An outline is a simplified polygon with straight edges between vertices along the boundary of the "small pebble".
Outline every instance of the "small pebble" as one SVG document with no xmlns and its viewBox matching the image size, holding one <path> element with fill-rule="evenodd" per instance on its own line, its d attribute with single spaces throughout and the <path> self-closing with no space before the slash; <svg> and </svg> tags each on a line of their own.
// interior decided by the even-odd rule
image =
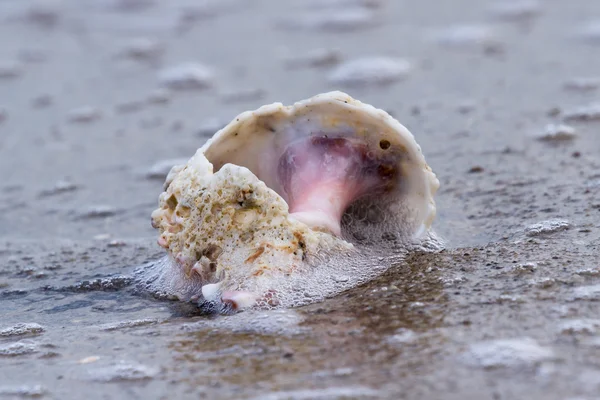
<svg viewBox="0 0 600 400">
<path fill-rule="evenodd" d="M 162 180 L 166 179 L 167 175 L 171 170 L 173 166 L 180 165 L 184 165 L 188 163 L 188 159 L 180 158 L 182 159 L 171 159 L 163 160 L 159 161 L 151 166 L 146 173 L 146 178 L 151 179 L 155 179 Z"/>
<path fill-rule="evenodd" d="M 600 120 L 600 103 L 594 103 L 584 106 L 565 112 L 564 117 L 565 121 L 585 121 Z"/>
<path fill-rule="evenodd" d="M 484 168 L 480 166 L 474 166 L 469 169 L 468 173 L 480 173 L 484 171 Z"/>
<path fill-rule="evenodd" d="M 166 86 L 166 87 L 178 90 L 191 89 L 204 89 L 212 86 L 214 77 L 212 71 L 207 67 L 201 64 L 195 63 L 187 63 L 177 66 L 168 68 L 159 72 L 158 78 L 161 84 Z"/>
<path fill-rule="evenodd" d="M 342 59 L 341 53 L 336 50 L 322 48 L 313 50 L 301 55 L 292 56 L 285 59 L 285 64 L 289 69 L 299 68 L 316 67 L 314 68 L 332 66 L 338 64 Z"/>
<path fill-rule="evenodd" d="M 558 116 L 562 112 L 560 108 L 558 107 L 551 107 L 546 113 L 546 115 L 550 117 L 554 117 Z"/>
<path fill-rule="evenodd" d="M 559 124 L 550 124 L 546 126 L 545 131 L 546 132 L 536 135 L 537 140 L 548 142 L 559 142 L 570 141 L 576 138 L 577 136 L 576 130 L 572 127 L 567 125 Z"/>
<path fill-rule="evenodd" d="M 379 85 L 388 84 L 406 78 L 411 70 L 411 66 L 409 62 L 403 59 L 382 57 L 373 57 L 371 58 L 361 58 L 348 61 L 343 63 L 338 66 L 329 74 L 328 79 L 330 83 L 335 84 L 352 86 L 373 85 Z"/>
<path fill-rule="evenodd" d="M 100 119 L 102 115 L 99 109 L 91 106 L 84 106 L 70 110 L 67 115 L 67 119 L 71 122 L 78 123 L 88 123 Z"/>
</svg>

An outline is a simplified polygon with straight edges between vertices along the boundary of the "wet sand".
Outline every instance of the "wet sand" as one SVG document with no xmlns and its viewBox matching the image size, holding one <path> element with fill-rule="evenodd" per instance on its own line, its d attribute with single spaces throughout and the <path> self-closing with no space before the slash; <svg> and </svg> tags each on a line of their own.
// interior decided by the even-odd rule
<svg viewBox="0 0 600 400">
<path fill-rule="evenodd" d="M 600 100 L 600 3 L 590 0 L 502 1 L 347 1 L 345 7 L 321 8 L 325 1 L 230 1 L 220 2 L 119 0 L 5 1 L 0 3 L 0 281 L 0 398 L 209 398 L 304 399 L 311 398 L 460 399 L 596 399 L 600 390 L 600 267 L 597 260 L 600 244 L 600 115 L 593 108 Z M 326 301 L 297 309 L 244 313 L 230 317 L 205 317 L 188 305 L 132 294 L 129 288 L 134 267 L 161 257 L 149 219 L 162 187 L 161 171 L 151 169 L 159 161 L 189 158 L 216 129 L 241 112 L 276 100 L 287 104 L 335 88 L 391 113 L 412 131 L 441 183 L 435 229 L 447 242 L 446 251 L 413 255 L 374 281 Z M 335 79 L 335 70 L 360 57 L 403 59 L 410 67 L 393 71 L 384 84 Z M 165 80 L 165 73 L 188 63 L 197 63 L 195 81 Z"/>
</svg>

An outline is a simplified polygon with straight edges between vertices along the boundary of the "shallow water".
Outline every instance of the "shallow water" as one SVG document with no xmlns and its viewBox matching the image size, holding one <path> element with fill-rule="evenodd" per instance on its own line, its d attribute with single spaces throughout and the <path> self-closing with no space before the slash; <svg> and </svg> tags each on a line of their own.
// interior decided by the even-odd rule
<svg viewBox="0 0 600 400">
<path fill-rule="evenodd" d="M 595 399 L 600 391 L 600 268 L 598 264 L 600 207 L 599 123 L 591 113 L 565 121 L 563 115 L 598 102 L 599 87 L 571 84 L 575 81 L 595 82 L 600 76 L 600 56 L 592 27 L 600 17 L 600 3 L 591 0 L 501 1 L 346 1 L 354 7 L 340 12 L 341 1 L 212 1 L 92 0 L 34 1 L 0 1 L 0 300 L 0 398 L 204 398 L 309 399 L 366 398 Z M 135 294 L 130 279 L 136 266 L 162 257 L 148 219 L 163 184 L 151 167 L 161 160 L 188 158 L 216 128 L 241 112 L 274 101 L 288 103 L 336 88 L 392 113 L 413 132 L 441 183 L 435 229 L 448 243 L 442 253 L 416 253 L 375 280 L 328 300 L 296 309 L 248 312 L 226 317 L 204 316 L 194 306 Z M 368 79 L 337 81 L 333 72 L 357 58 L 405 60 L 411 68 L 390 74 L 383 86 Z M 161 72 L 192 61 L 210 70 L 209 77 L 168 93 L 161 88 Z M 565 140 L 539 140 L 548 123 L 573 126 L 576 134 Z"/>
</svg>

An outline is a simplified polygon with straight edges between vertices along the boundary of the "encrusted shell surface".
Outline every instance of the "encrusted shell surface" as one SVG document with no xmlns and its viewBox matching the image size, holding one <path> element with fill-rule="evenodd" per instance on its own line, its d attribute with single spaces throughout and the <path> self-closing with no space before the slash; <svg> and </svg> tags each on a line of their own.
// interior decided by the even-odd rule
<svg viewBox="0 0 600 400">
<path fill-rule="evenodd" d="M 403 153 L 398 162 L 402 180 L 397 209 L 389 205 L 385 212 L 401 214 L 413 237 L 420 237 L 430 228 L 436 212 L 434 197 L 439 185 L 437 178 L 426 163 L 419 146 L 410 132 L 387 113 L 336 91 L 318 95 L 290 106 L 274 103 L 241 114 L 207 141 L 185 165 L 174 167 L 167 178 L 164 191 L 159 198 L 160 207 L 152 213 L 153 226 L 160 231 L 159 242 L 179 264 L 187 276 L 198 278 L 204 283 L 229 281 L 236 290 L 244 286 L 244 279 L 250 276 L 260 279 L 273 274 L 290 274 L 300 269 L 317 264 L 320 256 L 341 251 L 349 251 L 353 246 L 341 238 L 313 230 L 288 215 L 288 205 L 273 168 L 288 144 L 296 139 L 313 135 L 358 138 L 378 149 L 382 139 Z"/>
</svg>

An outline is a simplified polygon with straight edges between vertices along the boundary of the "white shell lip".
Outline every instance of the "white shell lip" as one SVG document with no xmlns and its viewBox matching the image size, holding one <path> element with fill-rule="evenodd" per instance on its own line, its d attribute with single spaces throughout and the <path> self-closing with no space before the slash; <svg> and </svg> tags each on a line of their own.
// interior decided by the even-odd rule
<svg viewBox="0 0 600 400">
<path fill-rule="evenodd" d="M 355 114 L 355 118 L 359 123 L 368 121 L 373 125 L 379 126 L 393 134 L 399 143 L 406 148 L 407 152 L 411 156 L 410 175 L 412 188 L 413 204 L 420 203 L 419 215 L 415 217 L 419 222 L 413 232 L 413 238 L 417 239 L 423 237 L 430 229 L 436 215 L 436 206 L 434 197 L 440 185 L 438 179 L 427 163 L 420 147 L 416 141 L 414 135 L 403 125 L 385 111 L 355 99 L 346 93 L 339 91 L 333 91 L 325 93 L 318 94 L 310 98 L 299 101 L 290 106 L 286 106 L 279 102 L 265 105 L 254 111 L 247 111 L 240 114 L 230 123 L 212 136 L 197 152 L 195 158 L 200 156 L 213 165 L 215 171 L 221 168 L 225 163 L 218 163 L 218 157 L 215 153 L 223 151 L 232 155 L 237 149 L 226 142 L 235 136 L 237 141 L 241 144 L 239 151 L 249 152 L 251 147 L 244 145 L 245 140 L 255 141 L 257 137 L 256 133 L 249 129 L 244 129 L 250 124 L 265 119 L 273 118 L 284 121 L 294 121 L 308 114 L 334 115 Z M 255 161 L 238 163 L 234 160 L 225 162 L 245 167 L 254 173 L 270 188 L 281 194 L 277 182 L 270 179 L 263 179 L 260 162 L 266 163 L 265 155 L 257 154 L 251 158 Z M 260 150 L 260 145 L 254 147 Z"/>
</svg>

